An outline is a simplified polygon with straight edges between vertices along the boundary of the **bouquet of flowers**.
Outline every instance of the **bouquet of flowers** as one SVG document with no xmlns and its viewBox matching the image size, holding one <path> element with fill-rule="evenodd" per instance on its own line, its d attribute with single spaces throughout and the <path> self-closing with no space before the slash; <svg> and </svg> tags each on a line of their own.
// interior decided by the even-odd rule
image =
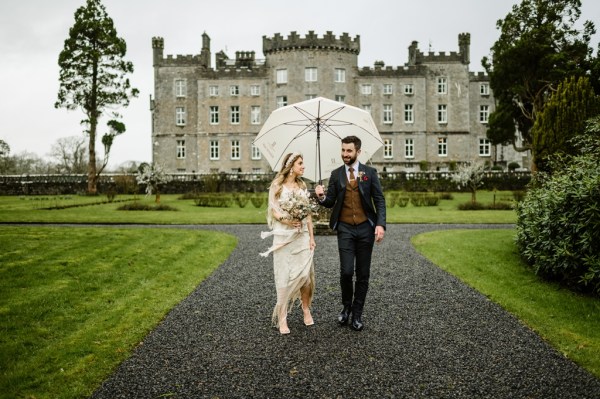
<svg viewBox="0 0 600 399">
<path fill-rule="evenodd" d="M 316 211 L 316 205 L 309 199 L 309 194 L 306 190 L 290 191 L 289 193 L 281 198 L 279 202 L 280 208 L 287 213 L 288 213 L 291 219 L 302 220 Z"/>
</svg>

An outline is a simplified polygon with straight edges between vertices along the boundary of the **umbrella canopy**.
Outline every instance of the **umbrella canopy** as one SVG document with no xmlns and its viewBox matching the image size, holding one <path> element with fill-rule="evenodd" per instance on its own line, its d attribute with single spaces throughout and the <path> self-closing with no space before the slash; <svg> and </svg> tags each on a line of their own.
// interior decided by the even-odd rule
<svg viewBox="0 0 600 399">
<path fill-rule="evenodd" d="M 365 163 L 384 143 L 369 112 L 356 107 L 321 97 L 319 97 L 276 109 L 272 112 L 255 139 L 254 143 L 275 171 L 280 171 L 285 154 L 292 152 L 300 152 L 303 156 L 305 167 L 304 177 L 315 182 L 320 182 L 323 176 L 327 176 L 337 167 L 341 166 L 341 138 L 352 135 L 359 137 L 362 143 L 359 161 Z"/>
</svg>

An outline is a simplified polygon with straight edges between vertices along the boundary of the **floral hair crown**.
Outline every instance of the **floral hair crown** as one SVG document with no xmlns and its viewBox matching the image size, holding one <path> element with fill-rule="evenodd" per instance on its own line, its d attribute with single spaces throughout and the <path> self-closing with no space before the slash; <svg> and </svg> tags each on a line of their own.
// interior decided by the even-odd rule
<svg viewBox="0 0 600 399">
<path fill-rule="evenodd" d="M 295 159 L 302 156 L 302 154 L 297 152 L 295 152 L 291 154 L 291 155 L 287 160 L 284 166 L 286 168 L 290 165 L 291 165 L 294 160 Z"/>
</svg>

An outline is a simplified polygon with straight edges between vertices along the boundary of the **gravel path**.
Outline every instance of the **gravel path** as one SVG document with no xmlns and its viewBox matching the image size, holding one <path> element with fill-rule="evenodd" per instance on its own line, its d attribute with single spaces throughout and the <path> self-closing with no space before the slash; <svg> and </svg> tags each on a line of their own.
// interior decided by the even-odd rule
<svg viewBox="0 0 600 399">
<path fill-rule="evenodd" d="M 178 226 L 184 228 L 214 229 L 237 235 L 240 243 L 228 260 L 167 316 L 136 350 L 91 397 L 100 398 L 361 398 L 600 398 L 600 381 L 555 351 L 512 316 L 480 294 L 433 265 L 414 250 L 409 241 L 412 235 L 425 231 L 453 228 L 495 228 L 499 226 L 390 225 L 383 243 L 374 249 L 370 288 L 364 314 L 365 330 L 359 333 L 337 325 L 336 318 L 340 309 L 336 236 L 318 236 L 315 261 L 317 284 L 313 314 L 316 325 L 308 327 L 303 326 L 301 310 L 296 308 L 288 318 L 291 334 L 283 337 L 269 323 L 275 295 L 272 273 L 272 259 L 258 256 L 270 245 L 270 239 L 261 240 L 259 234 L 266 226 L 244 225 L 240 226 Z"/>
</svg>

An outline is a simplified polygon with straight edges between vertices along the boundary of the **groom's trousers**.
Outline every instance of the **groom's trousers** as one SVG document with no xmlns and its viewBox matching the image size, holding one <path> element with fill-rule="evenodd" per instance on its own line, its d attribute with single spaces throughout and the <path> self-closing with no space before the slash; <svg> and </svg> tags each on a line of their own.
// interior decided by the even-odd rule
<svg viewBox="0 0 600 399">
<path fill-rule="evenodd" d="M 340 222 L 337 227 L 338 246 L 340 259 L 340 282 L 342 294 L 342 303 L 344 307 L 351 307 L 354 315 L 358 316 L 362 315 L 364 305 L 369 285 L 370 270 L 372 253 L 375 239 L 374 234 L 374 229 L 368 221 L 357 225 Z M 352 276 L 356 275 L 354 285 Z"/>
</svg>

